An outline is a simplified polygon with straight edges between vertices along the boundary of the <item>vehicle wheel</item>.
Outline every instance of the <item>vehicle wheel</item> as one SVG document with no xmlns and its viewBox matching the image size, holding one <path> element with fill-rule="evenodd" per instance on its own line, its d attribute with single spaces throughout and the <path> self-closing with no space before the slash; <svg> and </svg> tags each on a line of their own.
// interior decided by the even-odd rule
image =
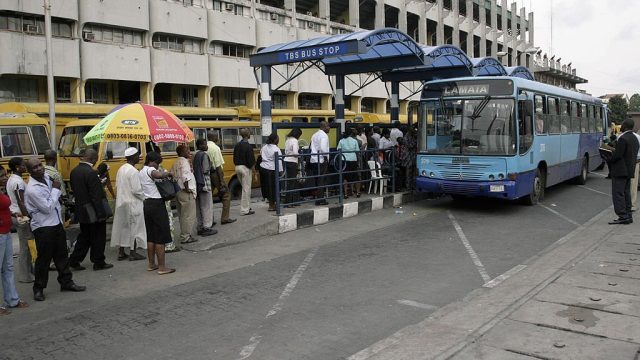
<svg viewBox="0 0 640 360">
<path fill-rule="evenodd" d="M 581 185 L 582 185 L 586 184 L 588 172 L 588 158 L 584 156 L 582 163 L 582 165 L 580 175 L 575 178 L 575 180 L 576 184 Z"/>
<path fill-rule="evenodd" d="M 538 204 L 544 197 L 545 181 L 545 177 L 539 169 L 537 168 L 535 177 L 533 181 L 532 192 L 528 195 L 523 198 L 525 204 L 530 206 Z"/>
<path fill-rule="evenodd" d="M 229 185 L 229 189 L 230 195 L 232 200 L 236 200 L 240 199 L 242 191 L 242 187 L 239 180 L 237 178 L 233 178 L 230 182 Z"/>
</svg>

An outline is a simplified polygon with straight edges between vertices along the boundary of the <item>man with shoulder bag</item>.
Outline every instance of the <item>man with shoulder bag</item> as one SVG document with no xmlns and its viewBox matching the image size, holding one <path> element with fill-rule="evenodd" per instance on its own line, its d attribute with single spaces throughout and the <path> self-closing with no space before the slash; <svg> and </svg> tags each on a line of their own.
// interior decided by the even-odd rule
<svg viewBox="0 0 640 360">
<path fill-rule="evenodd" d="M 106 263 L 104 254 L 106 239 L 106 219 L 112 215 L 104 190 L 97 173 L 93 167 L 98 158 L 97 152 L 93 149 L 87 149 L 82 155 L 82 160 L 78 166 L 72 170 L 70 175 L 71 187 L 75 198 L 77 219 L 80 225 L 81 232 L 75 245 L 74 250 L 69 259 L 70 267 L 77 271 L 85 269 L 81 264 L 90 248 L 90 259 L 93 263 L 93 270 L 104 270 L 114 266 Z"/>
</svg>

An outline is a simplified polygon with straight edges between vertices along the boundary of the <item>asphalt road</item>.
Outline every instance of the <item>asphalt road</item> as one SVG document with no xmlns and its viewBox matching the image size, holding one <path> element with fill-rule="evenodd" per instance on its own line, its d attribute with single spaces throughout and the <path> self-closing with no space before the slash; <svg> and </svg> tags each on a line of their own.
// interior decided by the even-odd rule
<svg viewBox="0 0 640 360">
<path fill-rule="evenodd" d="M 542 205 L 530 207 L 510 202 L 480 199 L 458 202 L 445 198 L 404 206 L 401 214 L 393 210 L 361 216 L 289 234 L 285 241 L 296 241 L 296 246 L 282 244 L 278 251 L 268 248 L 270 239 L 244 244 L 247 248 L 265 247 L 263 252 L 273 251 L 273 255 L 255 263 L 249 260 L 232 270 L 214 273 L 167 288 L 105 300 L 90 309 L 67 306 L 52 316 L 41 315 L 39 320 L 21 324 L 14 318 L 9 326 L 1 326 L 2 349 L 0 359 L 108 359 L 338 359 L 345 358 L 408 325 L 419 322 L 442 306 L 462 298 L 502 274 L 520 266 L 562 237 L 610 206 L 610 184 L 601 173 L 590 174 L 586 187 L 565 183 L 548 190 Z"/>
</svg>

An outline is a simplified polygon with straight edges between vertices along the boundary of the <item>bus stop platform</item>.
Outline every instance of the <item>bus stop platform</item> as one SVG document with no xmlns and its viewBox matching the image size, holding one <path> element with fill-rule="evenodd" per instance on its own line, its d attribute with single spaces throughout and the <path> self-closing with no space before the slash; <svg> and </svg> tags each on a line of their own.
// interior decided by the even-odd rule
<svg viewBox="0 0 640 360">
<path fill-rule="evenodd" d="M 184 251 L 201 252 L 244 242 L 266 236 L 271 236 L 311 226 L 323 224 L 328 222 L 388 208 L 396 207 L 398 212 L 402 212 L 402 204 L 425 198 L 423 194 L 402 193 L 370 194 L 363 193 L 360 198 L 351 197 L 340 204 L 337 199 L 329 199 L 329 205 L 317 206 L 312 201 L 293 208 L 283 208 L 281 217 L 274 212 L 267 211 L 269 205 L 258 195 L 259 191 L 254 190 L 251 202 L 251 207 L 256 213 L 252 215 L 244 216 L 240 215 L 239 206 L 239 200 L 232 200 L 231 205 L 230 217 L 236 219 L 234 223 L 223 225 L 218 224 L 213 227 L 219 233 L 206 237 L 196 236 L 197 242 L 186 244 L 178 244 Z M 222 204 L 214 202 L 214 217 L 219 223 Z M 179 224 L 175 210 L 174 213 L 174 223 L 177 235 Z"/>
<path fill-rule="evenodd" d="M 409 326 L 347 358 L 349 360 L 470 359 L 637 359 L 640 353 L 640 223 L 613 226 L 606 223 L 614 212 L 609 208 L 547 248 L 538 257 L 509 271 L 511 277 L 491 280 L 459 302 L 447 305 L 419 323 Z"/>
</svg>

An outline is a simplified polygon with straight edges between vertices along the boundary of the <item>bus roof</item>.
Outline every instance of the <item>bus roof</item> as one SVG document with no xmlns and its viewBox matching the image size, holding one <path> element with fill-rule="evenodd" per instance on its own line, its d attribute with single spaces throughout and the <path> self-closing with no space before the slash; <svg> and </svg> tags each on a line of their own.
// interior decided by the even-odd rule
<svg viewBox="0 0 640 360">
<path fill-rule="evenodd" d="M 31 125 L 43 125 L 47 126 L 49 125 L 48 121 L 37 116 L 32 114 L 19 113 L 7 112 L 0 112 L 0 125 L 16 125 L 16 121 L 20 121 L 20 124 Z"/>
<path fill-rule="evenodd" d="M 196 127 L 214 128 L 241 127 L 260 127 L 261 123 L 257 122 L 234 120 L 187 120 L 183 122 L 191 128 Z M 102 119 L 87 119 L 75 120 L 67 123 L 65 127 L 90 126 L 94 126 Z"/>
<path fill-rule="evenodd" d="M 299 116 L 334 116 L 336 111 L 332 110 L 317 110 L 295 109 L 272 109 L 272 116 L 296 115 Z M 241 116 L 247 116 L 260 115 L 260 109 L 254 109 L 246 107 L 237 107 L 238 114 Z M 345 110 L 345 115 L 355 115 L 355 112 L 349 110 Z"/>
</svg>

